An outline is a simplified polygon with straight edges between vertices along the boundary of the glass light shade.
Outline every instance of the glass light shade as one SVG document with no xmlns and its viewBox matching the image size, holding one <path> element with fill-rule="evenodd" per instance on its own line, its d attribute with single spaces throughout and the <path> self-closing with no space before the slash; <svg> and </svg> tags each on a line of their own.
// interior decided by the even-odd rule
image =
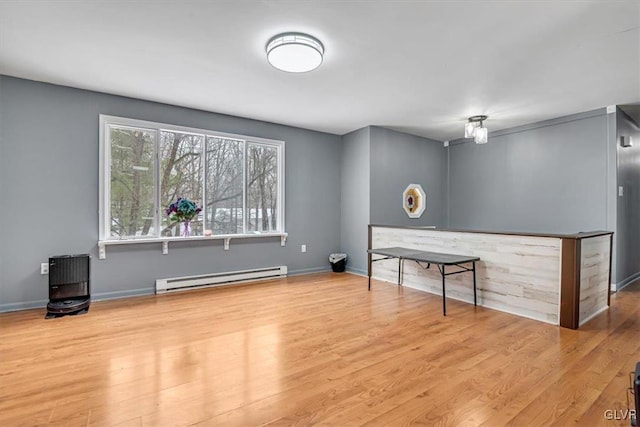
<svg viewBox="0 0 640 427">
<path fill-rule="evenodd" d="M 484 144 L 488 142 L 488 129 L 485 127 L 477 127 L 475 131 L 475 143 L 480 144 Z"/>
<path fill-rule="evenodd" d="M 476 124 L 473 122 L 467 122 L 465 126 L 465 138 L 471 138 L 475 136 Z"/>
<path fill-rule="evenodd" d="M 277 69 L 288 72 L 297 73 L 308 72 L 318 67 L 323 61 L 324 48 L 320 41 L 309 35 L 298 33 L 287 33 L 280 34 L 272 38 L 267 45 L 266 50 L 269 63 Z"/>
</svg>

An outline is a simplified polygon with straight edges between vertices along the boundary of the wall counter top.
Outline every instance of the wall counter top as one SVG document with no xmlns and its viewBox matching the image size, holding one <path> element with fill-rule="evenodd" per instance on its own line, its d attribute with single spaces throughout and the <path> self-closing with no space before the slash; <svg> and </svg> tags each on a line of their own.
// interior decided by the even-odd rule
<svg viewBox="0 0 640 427">
<path fill-rule="evenodd" d="M 557 238 L 576 239 L 581 239 L 606 235 L 612 235 L 613 231 L 596 230 L 598 231 L 581 232 L 565 234 L 559 233 L 546 233 L 519 231 L 506 231 L 484 230 L 461 229 L 449 228 L 438 228 L 434 226 L 403 226 L 379 224 L 371 224 L 371 227 L 398 228 L 403 229 L 408 229 L 423 230 L 427 229 L 435 231 L 457 232 L 466 233 L 494 234 L 505 235 L 524 236 Z"/>
</svg>

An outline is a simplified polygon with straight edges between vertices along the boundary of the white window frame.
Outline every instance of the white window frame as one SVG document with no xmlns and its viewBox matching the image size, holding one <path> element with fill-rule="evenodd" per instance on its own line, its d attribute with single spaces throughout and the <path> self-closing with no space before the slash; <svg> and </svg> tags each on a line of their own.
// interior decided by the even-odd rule
<svg viewBox="0 0 640 427">
<path fill-rule="evenodd" d="M 163 246 L 163 254 L 168 254 L 168 242 L 173 241 L 216 240 L 224 239 L 224 249 L 228 251 L 230 239 L 240 238 L 269 237 L 279 236 L 283 247 L 288 235 L 285 230 L 285 141 L 229 133 L 142 120 L 100 114 L 99 120 L 99 259 L 106 258 L 105 246 L 112 245 L 161 242 Z M 243 168 L 247 167 L 246 151 L 249 144 L 253 143 L 276 148 L 278 155 L 278 180 L 277 187 L 278 211 L 277 232 L 258 232 L 246 233 L 247 223 L 247 214 L 243 214 L 243 228 L 244 234 L 236 234 L 205 236 L 173 237 L 161 237 L 159 224 L 164 207 L 160 206 L 159 169 L 160 165 L 159 152 L 159 136 L 161 131 L 195 134 L 204 136 L 203 156 L 203 168 L 206 161 L 206 137 L 219 137 L 244 141 L 245 157 Z M 110 234 L 110 200 L 111 194 L 110 181 L 111 150 L 110 129 L 112 127 L 141 129 L 153 133 L 154 153 L 154 177 L 155 207 L 154 224 L 155 236 L 130 236 L 126 238 L 115 239 Z M 246 170 L 243 174 L 243 205 L 246 211 Z"/>
</svg>

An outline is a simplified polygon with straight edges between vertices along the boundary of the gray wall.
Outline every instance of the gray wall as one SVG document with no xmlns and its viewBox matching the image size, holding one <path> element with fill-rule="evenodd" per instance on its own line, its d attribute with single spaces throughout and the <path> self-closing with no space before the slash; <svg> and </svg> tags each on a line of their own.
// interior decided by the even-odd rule
<svg viewBox="0 0 640 427">
<path fill-rule="evenodd" d="M 617 148 L 617 160 L 618 164 L 617 185 L 623 187 L 623 196 L 617 198 L 617 244 L 616 275 L 618 287 L 625 286 L 640 277 L 640 130 L 637 124 L 623 112 L 618 109 L 617 118 L 617 136 L 633 137 L 633 147 L 622 147 L 618 141 Z"/>
<path fill-rule="evenodd" d="M 0 311 L 43 305 L 48 297 L 47 276 L 39 275 L 39 264 L 55 254 L 92 253 L 92 293 L 98 297 L 121 296 L 151 292 L 156 278 L 181 276 L 273 265 L 287 265 L 293 274 L 328 269 L 327 254 L 340 249 L 340 198 L 342 146 L 339 136 L 252 120 L 7 77 L 0 75 L 0 187 L 2 238 L 0 245 Z M 282 248 L 278 238 L 232 240 L 229 252 L 223 250 L 221 241 L 171 243 L 168 255 L 162 255 L 160 243 L 107 247 L 107 260 L 97 259 L 98 219 L 98 114 L 106 114 L 282 140 L 286 141 L 286 226 L 289 236 L 286 246 Z M 308 253 L 300 252 L 300 244 L 307 244 Z"/>
<path fill-rule="evenodd" d="M 370 221 L 374 224 L 417 226 L 430 225 L 441 227 L 446 225 L 446 182 L 447 152 L 442 142 L 403 133 L 380 127 L 371 127 L 371 181 Z M 427 196 L 426 210 L 420 218 L 409 218 L 402 207 L 402 194 L 408 185 L 413 183 L 421 185 Z"/>
<path fill-rule="evenodd" d="M 432 225 L 456 228 L 570 233 L 585 230 L 605 229 L 617 231 L 615 248 L 622 256 L 613 259 L 621 282 L 640 273 L 638 250 L 640 206 L 640 142 L 631 149 L 617 147 L 617 181 L 625 187 L 625 197 L 616 198 L 616 133 L 630 133 L 639 142 L 638 132 L 624 114 L 605 114 L 604 109 L 492 133 L 489 144 L 478 145 L 458 139 L 445 150 L 440 142 L 370 126 L 341 137 L 297 128 L 138 100 L 0 76 L 0 201 L 0 224 L 4 224 L 0 249 L 0 311 L 43 305 L 47 298 L 47 276 L 39 275 L 39 264 L 52 255 L 90 252 L 93 256 L 93 294 L 100 298 L 152 293 L 155 278 L 197 274 L 285 264 L 292 274 L 329 269 L 327 254 L 341 250 L 349 255 L 348 270 L 366 274 L 367 224 Z M 161 255 L 160 243 L 107 247 L 107 260 L 97 259 L 98 219 L 98 114 L 107 114 L 282 140 L 286 140 L 286 226 L 289 236 L 286 247 L 281 247 L 278 239 L 232 240 L 230 251 L 223 251 L 221 241 L 171 243 L 168 256 Z M 401 193 L 409 183 L 421 183 L 427 194 L 427 210 L 421 219 L 409 219 L 401 208 Z M 307 254 L 300 253 L 300 244 L 307 244 Z"/>
<path fill-rule="evenodd" d="M 357 273 L 367 274 L 367 260 L 366 251 L 368 243 L 368 225 L 370 221 L 370 128 L 366 127 L 343 136 L 343 149 L 341 166 L 342 170 L 341 201 L 341 250 L 348 254 L 347 270 Z"/>
<path fill-rule="evenodd" d="M 615 188 L 615 181 L 611 182 L 610 176 L 615 177 L 615 151 L 612 155 L 608 134 L 607 115 L 603 109 L 489 134 L 489 144 L 479 145 L 458 140 L 449 147 L 450 223 L 451 228 L 560 233 L 607 229 L 615 232 L 615 218 L 611 218 L 608 201 Z"/>
</svg>

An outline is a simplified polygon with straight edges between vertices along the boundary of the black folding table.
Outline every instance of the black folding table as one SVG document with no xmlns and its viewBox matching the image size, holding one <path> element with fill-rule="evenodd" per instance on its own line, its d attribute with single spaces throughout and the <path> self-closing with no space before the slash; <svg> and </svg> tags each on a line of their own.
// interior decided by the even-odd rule
<svg viewBox="0 0 640 427">
<path fill-rule="evenodd" d="M 422 267 L 428 269 L 432 263 L 437 266 L 442 278 L 443 315 L 446 316 L 445 276 L 472 271 L 473 275 L 474 305 L 477 305 L 476 274 L 476 262 L 481 258 L 473 256 L 461 255 L 424 251 L 400 247 L 368 249 L 368 291 L 371 289 L 372 262 L 390 259 L 398 259 L 398 286 L 402 283 L 403 268 L 404 260 L 410 260 L 415 262 Z M 445 266 L 456 266 L 462 270 L 446 273 Z M 372 254 L 381 255 L 385 258 L 372 259 Z M 472 263 L 472 268 L 462 265 Z"/>
</svg>

